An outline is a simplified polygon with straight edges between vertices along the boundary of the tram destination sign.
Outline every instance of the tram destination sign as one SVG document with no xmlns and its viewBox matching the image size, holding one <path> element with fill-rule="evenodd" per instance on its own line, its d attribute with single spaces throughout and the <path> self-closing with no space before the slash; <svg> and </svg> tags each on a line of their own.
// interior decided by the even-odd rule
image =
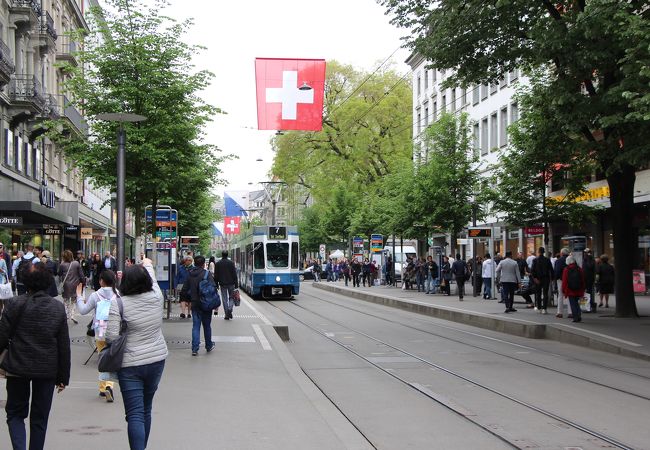
<svg viewBox="0 0 650 450">
<path fill-rule="evenodd" d="M 468 231 L 468 238 L 487 238 L 492 237 L 492 229 L 490 228 L 469 228 Z"/>
<path fill-rule="evenodd" d="M 286 227 L 284 227 L 270 226 L 268 230 L 268 238 L 272 240 L 282 240 L 287 238 L 287 232 Z"/>
</svg>

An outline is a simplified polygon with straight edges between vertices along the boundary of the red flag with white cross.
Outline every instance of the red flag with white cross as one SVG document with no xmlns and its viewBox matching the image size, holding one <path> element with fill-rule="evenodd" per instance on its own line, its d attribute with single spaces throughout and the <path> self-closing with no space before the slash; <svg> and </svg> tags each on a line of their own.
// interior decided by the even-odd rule
<svg viewBox="0 0 650 450">
<path fill-rule="evenodd" d="M 322 118 L 323 110 L 326 62 L 322 59 L 293 59 L 255 58 L 258 122 L 258 130 L 295 130 L 318 131 L 322 130 Z"/>
<path fill-rule="evenodd" d="M 231 217 L 225 217 L 224 222 L 224 234 L 240 234 L 240 216 L 233 216 Z"/>
</svg>

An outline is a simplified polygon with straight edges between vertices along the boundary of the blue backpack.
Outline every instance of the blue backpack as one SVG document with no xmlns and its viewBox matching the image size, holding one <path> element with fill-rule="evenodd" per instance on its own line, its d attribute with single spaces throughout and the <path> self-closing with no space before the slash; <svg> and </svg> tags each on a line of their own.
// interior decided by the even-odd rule
<svg viewBox="0 0 650 450">
<path fill-rule="evenodd" d="M 199 305 L 201 310 L 205 312 L 210 312 L 217 308 L 221 305 L 221 301 L 219 295 L 216 290 L 216 284 L 207 279 L 210 272 L 206 270 L 204 274 L 203 278 L 199 283 Z"/>
</svg>

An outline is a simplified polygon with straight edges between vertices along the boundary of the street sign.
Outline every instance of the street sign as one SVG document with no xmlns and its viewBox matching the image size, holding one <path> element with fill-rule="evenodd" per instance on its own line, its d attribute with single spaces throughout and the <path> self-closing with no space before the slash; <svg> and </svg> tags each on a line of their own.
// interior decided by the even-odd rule
<svg viewBox="0 0 650 450">
<path fill-rule="evenodd" d="M 381 252 L 383 248 L 383 235 L 377 234 L 373 234 L 371 235 L 370 246 L 370 251 L 373 253 Z"/>
<path fill-rule="evenodd" d="M 469 228 L 468 231 L 468 238 L 482 238 L 491 237 L 492 235 L 492 229 L 490 228 Z"/>
</svg>

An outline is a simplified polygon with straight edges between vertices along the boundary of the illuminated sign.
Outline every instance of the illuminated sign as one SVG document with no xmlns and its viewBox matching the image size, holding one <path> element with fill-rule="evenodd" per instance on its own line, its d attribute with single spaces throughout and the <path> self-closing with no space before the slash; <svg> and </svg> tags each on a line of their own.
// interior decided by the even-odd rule
<svg viewBox="0 0 650 450">
<path fill-rule="evenodd" d="M 481 238 L 492 237 L 492 229 L 490 228 L 471 228 L 469 229 L 468 230 L 468 238 Z"/>
<path fill-rule="evenodd" d="M 268 230 L 268 238 L 274 240 L 282 240 L 287 238 L 287 234 L 286 227 L 281 227 L 271 226 Z"/>
</svg>

